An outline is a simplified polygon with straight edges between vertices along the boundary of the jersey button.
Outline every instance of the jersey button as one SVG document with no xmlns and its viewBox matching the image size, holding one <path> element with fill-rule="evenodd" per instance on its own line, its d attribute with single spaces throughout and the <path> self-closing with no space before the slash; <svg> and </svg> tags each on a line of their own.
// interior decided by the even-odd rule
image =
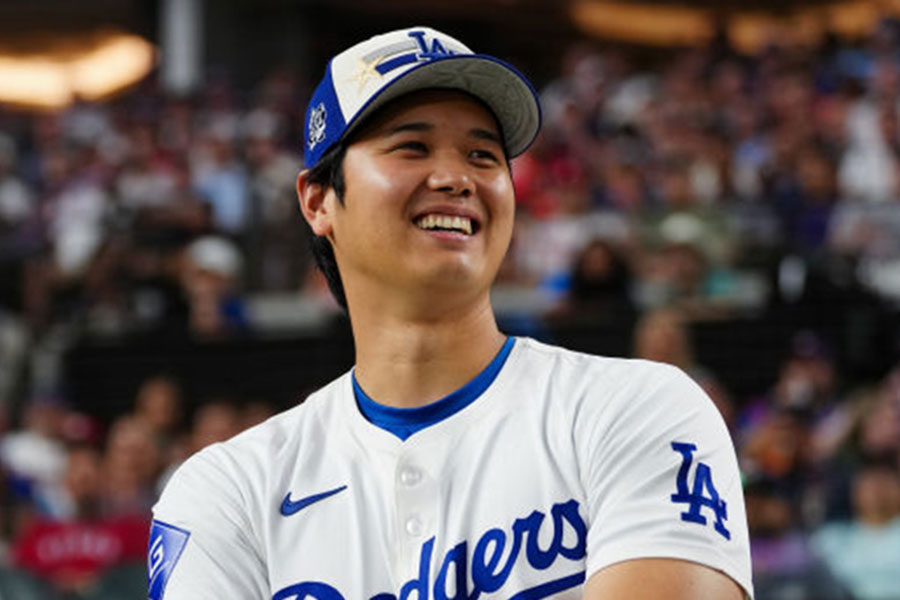
<svg viewBox="0 0 900 600">
<path fill-rule="evenodd" d="M 416 516 L 411 516 L 413 517 L 408 518 L 405 524 L 405 528 L 408 535 L 412 537 L 418 537 L 422 534 L 423 530 L 423 524 L 420 518 Z"/>
<path fill-rule="evenodd" d="M 400 482 L 407 487 L 412 487 L 418 484 L 422 478 L 422 471 L 415 467 L 410 466 L 402 469 L 400 473 Z"/>
</svg>

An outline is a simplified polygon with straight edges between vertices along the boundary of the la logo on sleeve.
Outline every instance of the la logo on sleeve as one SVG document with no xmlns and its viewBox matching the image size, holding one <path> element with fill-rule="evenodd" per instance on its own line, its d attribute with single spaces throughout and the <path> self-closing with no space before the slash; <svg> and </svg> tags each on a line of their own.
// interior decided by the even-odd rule
<svg viewBox="0 0 900 600">
<path fill-rule="evenodd" d="M 677 475 L 677 492 L 670 497 L 673 503 L 682 503 L 687 505 L 690 509 L 680 514 L 683 521 L 703 525 L 707 525 L 707 519 L 701 512 L 707 509 L 715 516 L 714 530 L 727 540 L 731 540 L 731 534 L 724 524 L 728 517 L 727 508 L 727 503 L 720 495 L 713 483 L 711 467 L 705 463 L 697 461 L 693 485 L 689 486 L 688 478 L 690 473 L 694 454 L 698 449 L 694 443 L 672 442 L 671 448 L 682 455 L 682 462 Z"/>
</svg>

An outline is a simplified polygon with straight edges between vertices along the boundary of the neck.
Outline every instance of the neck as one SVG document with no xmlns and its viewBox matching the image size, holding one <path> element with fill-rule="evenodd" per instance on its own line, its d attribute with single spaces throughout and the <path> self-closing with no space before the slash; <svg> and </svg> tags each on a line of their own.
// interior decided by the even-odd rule
<svg viewBox="0 0 900 600">
<path fill-rule="evenodd" d="M 500 350 L 506 338 L 498 329 L 487 295 L 481 301 L 464 309 L 446 310 L 436 316 L 432 310 L 422 316 L 399 315 L 388 312 L 382 313 L 366 304 L 358 309 L 351 304 L 351 319 L 356 350 L 356 378 L 363 390 L 372 398 L 385 405 L 404 408 L 414 408 L 436 401 L 466 384 L 487 366 Z M 373 314 L 359 314 L 367 309 Z"/>
</svg>

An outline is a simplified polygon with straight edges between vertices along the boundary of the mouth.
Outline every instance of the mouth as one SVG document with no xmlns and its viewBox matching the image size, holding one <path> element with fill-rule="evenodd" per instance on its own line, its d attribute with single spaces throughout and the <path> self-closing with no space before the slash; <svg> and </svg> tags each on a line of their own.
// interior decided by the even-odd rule
<svg viewBox="0 0 900 600">
<path fill-rule="evenodd" d="M 443 214 L 439 213 L 428 213 L 415 218 L 413 222 L 418 228 L 426 231 L 447 232 L 471 236 L 477 233 L 480 228 L 478 221 L 468 216 Z"/>
</svg>

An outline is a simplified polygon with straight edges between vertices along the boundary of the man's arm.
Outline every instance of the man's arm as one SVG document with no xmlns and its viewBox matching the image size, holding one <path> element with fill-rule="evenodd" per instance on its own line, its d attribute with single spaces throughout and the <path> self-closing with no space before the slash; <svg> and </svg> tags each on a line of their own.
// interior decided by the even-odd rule
<svg viewBox="0 0 900 600">
<path fill-rule="evenodd" d="M 650 363 L 625 363 L 617 379 L 623 382 L 617 395 L 609 395 L 601 405 L 607 412 L 593 419 L 587 414 L 580 421 L 595 428 L 582 450 L 588 521 L 586 600 L 603 600 L 616 598 L 741 599 L 741 591 L 734 595 L 703 591 L 718 580 L 733 588 L 732 580 L 738 582 L 747 595 L 752 595 L 752 585 L 749 546 L 740 475 L 731 439 L 718 411 L 697 384 L 679 370 Z"/>
<path fill-rule="evenodd" d="M 626 598 L 630 600 L 657 600 L 661 598 L 668 600 L 743 600 L 744 594 L 740 586 L 725 574 L 697 563 L 673 559 L 648 558 L 625 561 L 611 565 L 594 574 L 586 584 L 583 600 L 616 600 Z"/>
<path fill-rule="evenodd" d="M 172 477 L 154 510 L 154 519 L 148 552 L 149 586 L 149 600 L 166 600 L 261 599 L 269 597 L 266 567 L 252 535 L 252 529 L 241 494 L 229 474 L 221 447 L 211 446 L 190 458 Z"/>
</svg>

